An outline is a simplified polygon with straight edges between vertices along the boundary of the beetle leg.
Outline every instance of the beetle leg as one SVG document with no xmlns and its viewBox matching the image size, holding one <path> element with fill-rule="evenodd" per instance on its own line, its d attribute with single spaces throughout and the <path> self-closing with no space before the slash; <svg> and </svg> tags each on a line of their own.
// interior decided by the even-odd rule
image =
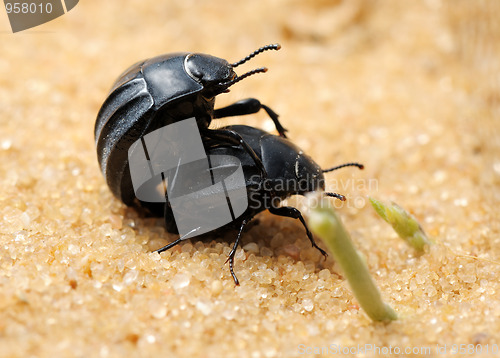
<svg viewBox="0 0 500 358">
<path fill-rule="evenodd" d="M 250 220 L 244 219 L 241 224 L 236 240 L 233 246 L 231 251 L 228 256 L 228 258 L 225 263 L 229 262 L 229 264 L 230 272 L 236 285 L 239 285 L 239 281 L 236 276 L 233 269 L 234 265 L 234 258 L 243 230 L 245 226 L 248 222 Z"/>
<path fill-rule="evenodd" d="M 164 217 L 167 230 L 168 231 L 172 233 L 178 233 L 178 229 L 174 219 L 173 218 L 173 213 L 171 208 L 168 204 L 168 197 L 166 192 L 165 191 L 165 195 L 166 201 L 164 211 Z M 164 246 L 159 249 L 155 250 L 155 252 L 161 253 L 175 246 L 181 242 L 182 241 L 186 240 L 186 235 L 182 235 L 184 236 L 181 236 L 176 240 Z"/>
<path fill-rule="evenodd" d="M 155 252 L 159 253 L 159 254 L 175 246 L 180 243 L 180 242 L 185 240 L 185 238 L 181 237 L 176 240 L 162 247 L 161 248 L 154 251 Z"/>
<path fill-rule="evenodd" d="M 312 234 L 309 230 L 303 217 L 300 211 L 293 207 L 276 207 L 272 206 L 268 209 L 270 213 L 275 215 L 297 219 L 299 219 L 303 225 L 306 231 L 306 233 L 313 247 L 320 251 L 320 252 L 326 259 L 327 253 L 317 245 L 314 239 Z"/>
<path fill-rule="evenodd" d="M 246 115 L 256 113 L 263 108 L 272 120 L 278 132 L 281 137 L 286 138 L 285 132 L 287 131 L 281 124 L 278 119 L 279 115 L 270 108 L 262 103 L 258 100 L 254 98 L 248 98 L 236 102 L 228 106 L 218 109 L 214 110 L 214 118 L 221 118 L 235 116 Z"/>
<path fill-rule="evenodd" d="M 261 159 L 257 155 L 253 149 L 248 145 L 238 133 L 232 130 L 224 129 L 203 129 L 202 133 L 207 137 L 211 139 L 217 140 L 228 143 L 233 145 L 242 146 L 245 151 L 250 155 L 261 174 L 262 179 L 267 179 L 267 173 L 265 169 Z"/>
<path fill-rule="evenodd" d="M 191 230 L 191 231 L 179 237 L 179 238 L 172 242 L 158 249 L 153 252 L 161 253 L 175 246 L 181 242 L 186 240 L 189 239 L 189 235 L 196 231 L 197 230 Z"/>
</svg>

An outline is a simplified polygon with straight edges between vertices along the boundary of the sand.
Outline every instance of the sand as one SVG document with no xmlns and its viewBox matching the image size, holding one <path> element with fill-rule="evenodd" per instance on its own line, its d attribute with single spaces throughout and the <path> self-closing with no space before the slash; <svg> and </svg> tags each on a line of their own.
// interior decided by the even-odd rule
<svg viewBox="0 0 500 358">
<path fill-rule="evenodd" d="M 481 351 L 485 357 L 500 355 L 500 230 L 498 209 L 500 202 L 500 48 L 499 3 L 495 1 L 328 1 L 212 2 L 143 0 L 124 3 L 82 1 L 65 16 L 34 29 L 12 35 L 5 15 L 0 15 L 0 108 L 0 357 L 296 357 L 322 353 L 326 356 L 389 355 L 409 350 L 430 357 L 469 355 Z M 113 197 L 99 171 L 93 137 L 94 119 L 114 80 L 125 68 L 141 59 L 173 51 L 197 51 L 236 61 L 256 48 L 274 42 L 282 43 L 282 51 L 262 54 L 239 71 L 267 65 L 269 72 L 244 81 L 216 100 L 219 107 L 246 97 L 256 97 L 279 113 L 291 139 L 325 168 L 353 160 L 365 163 L 366 170 L 347 169 L 326 175 L 330 190 L 346 194 L 348 201 L 337 209 L 359 250 L 363 254 L 385 301 L 397 311 L 400 320 L 387 324 L 372 322 L 361 310 L 331 255 L 326 261 L 309 243 L 300 222 L 263 213 L 256 224 L 244 236 L 234 265 L 241 284 L 236 288 L 225 262 L 235 236 L 232 232 L 203 241 L 190 240 L 161 255 L 151 252 L 176 238 L 165 232 L 161 219 L 145 218 Z M 417 255 L 369 206 L 367 194 L 384 201 L 395 201 L 415 216 L 435 243 L 424 255 Z M 273 131 L 273 125 L 264 113 L 213 124 L 244 123 Z M 288 202 L 303 207 L 301 199 Z"/>
</svg>

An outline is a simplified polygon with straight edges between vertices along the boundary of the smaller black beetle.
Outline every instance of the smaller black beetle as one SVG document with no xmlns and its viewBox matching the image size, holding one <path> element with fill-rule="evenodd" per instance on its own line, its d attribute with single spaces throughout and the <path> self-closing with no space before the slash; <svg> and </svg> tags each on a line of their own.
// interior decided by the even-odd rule
<svg viewBox="0 0 500 358">
<path fill-rule="evenodd" d="M 270 134 L 262 130 L 253 127 L 241 125 L 234 125 L 223 128 L 238 133 L 257 155 L 262 162 L 268 175 L 265 179 L 260 176 L 254 162 L 250 156 L 242 147 L 218 142 L 207 143 L 207 156 L 232 156 L 238 158 L 241 163 L 244 173 L 249 205 L 245 212 L 234 221 L 217 230 L 222 230 L 231 228 L 239 230 L 237 237 L 228 258 L 231 274 L 236 284 L 240 284 L 233 270 L 234 257 L 245 225 L 257 214 L 267 209 L 274 215 L 289 217 L 300 220 L 313 247 L 317 249 L 326 257 L 326 252 L 318 247 L 300 211 L 296 208 L 288 206 L 280 207 L 280 202 L 292 195 L 304 195 L 312 191 L 325 190 L 324 173 L 348 166 L 355 166 L 363 170 L 363 165 L 358 163 L 348 163 L 324 170 L 310 157 L 290 141 L 282 137 Z M 171 209 L 167 202 L 164 215 L 167 231 L 177 234 L 177 229 Z M 169 249 L 184 240 L 181 236 L 180 238 L 155 251 L 160 253 Z M 227 170 L 233 163 L 219 163 L 211 168 L 213 172 L 220 170 Z M 345 201 L 345 196 L 335 193 L 325 193 L 325 194 Z"/>
</svg>

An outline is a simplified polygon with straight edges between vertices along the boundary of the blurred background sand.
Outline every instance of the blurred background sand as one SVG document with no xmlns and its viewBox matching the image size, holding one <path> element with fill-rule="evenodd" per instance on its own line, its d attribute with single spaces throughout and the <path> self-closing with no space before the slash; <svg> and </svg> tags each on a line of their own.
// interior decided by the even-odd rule
<svg viewBox="0 0 500 358">
<path fill-rule="evenodd" d="M 370 345 L 381 347 L 431 347 L 433 356 L 440 356 L 435 348 L 446 346 L 450 356 L 454 345 L 481 345 L 483 352 L 500 343 L 500 243 L 498 210 L 500 202 L 500 40 L 499 3 L 495 0 L 423 1 L 371 0 L 333 1 L 154 1 L 138 0 L 125 2 L 82 2 L 65 16 L 30 30 L 12 35 L 4 10 L 0 11 L 0 325 L 0 357 L 99 356 L 288 357 L 301 355 L 301 348 Z M 400 320 L 387 325 L 372 323 L 358 306 L 333 259 L 324 260 L 311 248 L 299 222 L 264 214 L 244 238 L 236 257 L 236 270 L 242 286 L 235 288 L 225 261 L 235 234 L 203 242 L 194 240 L 160 256 L 150 251 L 174 239 L 163 230 L 161 220 L 142 217 L 113 198 L 98 169 L 93 139 L 94 119 L 115 78 L 133 62 L 167 52 L 198 51 L 235 61 L 264 44 L 280 42 L 283 50 L 261 55 L 244 67 L 267 66 L 269 71 L 240 83 L 216 100 L 219 107 L 242 98 L 256 97 L 279 113 L 291 139 L 325 167 L 349 161 L 364 162 L 366 169 L 327 174 L 331 189 L 347 195 L 348 201 L 339 211 L 358 248 L 363 253 L 386 301 L 399 312 Z M 417 257 L 366 204 L 366 195 L 397 202 L 415 215 L 436 243 L 425 255 Z M 213 124 L 242 123 L 272 130 L 272 125 L 264 113 Z"/>
</svg>

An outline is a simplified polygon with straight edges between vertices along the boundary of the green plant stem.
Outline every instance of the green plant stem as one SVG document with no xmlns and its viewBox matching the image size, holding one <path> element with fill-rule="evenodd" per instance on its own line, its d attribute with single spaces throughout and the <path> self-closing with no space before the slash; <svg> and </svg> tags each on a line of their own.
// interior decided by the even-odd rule
<svg viewBox="0 0 500 358">
<path fill-rule="evenodd" d="M 353 292 L 361 307 L 373 321 L 388 321 L 397 319 L 397 314 L 390 306 L 383 302 L 379 291 L 369 272 L 366 264 L 357 251 L 342 223 L 334 211 L 330 208 L 326 202 L 320 201 L 320 203 L 312 208 L 308 221 L 311 231 L 316 235 L 322 238 L 335 259 L 339 264 Z"/>
<path fill-rule="evenodd" d="M 407 243 L 420 253 L 424 252 L 426 247 L 432 245 L 432 241 L 428 239 L 424 231 L 415 218 L 404 209 L 395 203 L 387 205 L 376 199 L 370 197 L 369 199 L 373 207 L 378 214 L 382 218 L 391 225 L 400 238 L 404 239 Z"/>
</svg>

